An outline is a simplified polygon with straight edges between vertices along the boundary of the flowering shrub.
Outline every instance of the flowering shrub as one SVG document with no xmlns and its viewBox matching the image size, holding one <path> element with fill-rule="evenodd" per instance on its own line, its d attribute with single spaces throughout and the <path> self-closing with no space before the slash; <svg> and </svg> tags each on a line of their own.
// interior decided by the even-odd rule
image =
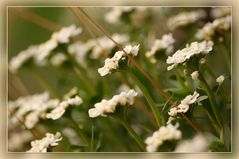
<svg viewBox="0 0 239 159">
<path fill-rule="evenodd" d="M 224 7 L 216 8 L 207 7 L 203 8 L 139 7 L 85 8 L 41 8 L 38 16 L 33 10 L 9 7 L 10 18 L 18 16 L 35 24 L 33 28 L 43 27 L 49 31 L 46 39 L 38 44 L 31 45 L 22 51 L 15 49 L 16 36 L 10 34 L 9 51 L 9 58 L 8 69 L 9 73 L 8 112 L 8 148 L 10 152 L 20 151 L 32 153 L 41 152 L 196 152 L 231 152 L 231 146 L 231 8 Z M 63 13 L 54 17 L 60 19 L 59 25 L 41 14 L 45 12 L 50 14 Z M 9 33 L 23 29 L 14 27 L 14 18 L 9 24 Z M 62 20 L 69 22 L 66 26 L 59 26 Z M 28 36 L 24 37 L 25 40 L 31 39 L 30 29 Z M 40 34 L 32 36 L 37 39 Z M 43 23 L 36 23 L 37 19 Z"/>
</svg>

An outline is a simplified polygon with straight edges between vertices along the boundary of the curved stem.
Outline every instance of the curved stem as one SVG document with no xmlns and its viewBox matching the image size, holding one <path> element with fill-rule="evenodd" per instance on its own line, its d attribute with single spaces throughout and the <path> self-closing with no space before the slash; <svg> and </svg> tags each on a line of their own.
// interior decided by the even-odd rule
<svg viewBox="0 0 239 159">
<path fill-rule="evenodd" d="M 160 127 L 162 125 L 162 121 L 161 116 L 157 108 L 157 107 L 154 102 L 147 90 L 141 82 L 136 78 L 134 74 L 129 71 L 128 72 L 129 76 L 133 79 L 138 87 L 139 87 L 147 101 L 152 111 L 157 122 L 157 125 Z"/>
<path fill-rule="evenodd" d="M 145 149 L 145 145 L 143 141 L 142 140 L 134 130 L 133 128 L 132 130 L 132 128 L 126 120 L 122 119 L 121 118 L 117 116 L 112 116 L 117 120 L 118 120 L 123 127 L 127 130 L 130 135 L 138 144 L 143 151 L 147 151 Z"/>
<path fill-rule="evenodd" d="M 142 74 L 148 79 L 151 83 L 160 93 L 166 100 L 169 99 L 169 95 L 166 91 L 165 93 L 163 89 L 159 84 L 159 83 L 150 76 L 131 56 L 128 56 L 128 55 L 121 45 L 113 39 L 109 33 L 93 19 L 81 8 L 76 8 L 78 9 L 72 8 L 73 11 L 74 9 L 76 13 L 80 13 L 85 16 L 85 20 L 86 18 L 96 29 L 102 33 L 107 37 L 121 50 L 126 54 L 129 59 Z M 171 101 L 170 102 L 171 104 Z"/>
</svg>

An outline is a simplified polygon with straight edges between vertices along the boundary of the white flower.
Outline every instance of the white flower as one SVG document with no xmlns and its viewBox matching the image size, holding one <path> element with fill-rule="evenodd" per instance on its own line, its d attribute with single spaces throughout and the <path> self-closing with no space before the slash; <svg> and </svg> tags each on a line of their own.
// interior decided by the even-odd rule
<svg viewBox="0 0 239 159">
<path fill-rule="evenodd" d="M 25 122 L 24 122 L 26 127 L 29 129 L 33 128 L 36 124 L 37 122 L 38 124 L 40 113 L 39 111 L 34 111 L 28 114 L 27 115 L 25 118 Z"/>
<path fill-rule="evenodd" d="M 199 97 L 199 92 L 198 94 L 195 90 L 193 94 L 194 95 L 189 95 L 184 98 L 181 102 L 181 104 L 188 104 L 189 105 L 195 103 L 198 97 Z"/>
<path fill-rule="evenodd" d="M 82 100 L 79 96 L 75 96 L 75 97 L 64 100 L 54 109 L 49 113 L 46 114 L 46 118 L 56 120 L 60 118 L 65 113 L 66 109 L 70 106 L 76 106 L 80 105 L 83 101 Z"/>
<path fill-rule="evenodd" d="M 27 50 L 22 51 L 16 56 L 11 59 L 9 63 L 9 71 L 13 73 L 16 73 L 20 67 L 24 64 L 34 56 L 35 52 L 37 52 L 37 48 L 39 47 L 36 46 L 31 46 L 26 49 Z"/>
<path fill-rule="evenodd" d="M 231 14 L 232 9 L 229 7 L 214 7 L 216 8 L 212 8 L 211 12 L 210 10 L 210 15 L 214 18 L 219 18 L 224 16 L 227 15 Z"/>
<path fill-rule="evenodd" d="M 193 80 L 197 80 L 199 75 L 198 71 L 194 71 L 191 75 L 191 76 Z"/>
<path fill-rule="evenodd" d="M 231 16 L 227 16 L 225 17 L 219 18 L 214 20 L 213 22 L 208 22 L 210 23 L 205 24 L 203 28 L 197 31 L 196 36 L 196 38 L 201 39 L 211 39 L 211 37 L 215 34 L 215 30 L 218 29 L 225 30 L 225 31 L 229 30 L 229 29 L 231 26 Z"/>
<path fill-rule="evenodd" d="M 69 45 L 67 49 L 69 54 L 73 56 L 79 64 L 83 66 L 84 67 L 86 67 L 86 61 L 87 53 L 91 51 L 89 50 L 93 50 L 90 52 L 94 52 L 91 54 L 92 59 L 93 58 L 93 54 L 95 55 L 96 53 L 97 58 L 102 54 L 99 54 L 103 51 L 101 50 L 98 51 L 100 52 L 95 53 L 95 50 L 98 50 L 94 48 L 97 47 L 102 48 L 98 46 L 100 45 L 96 43 L 96 39 L 91 39 L 87 41 L 83 43 L 84 42 L 78 42 L 80 41 L 74 42 L 75 43 Z M 107 44 L 106 46 L 108 46 Z"/>
<path fill-rule="evenodd" d="M 213 46 L 213 42 L 211 41 L 203 41 L 201 42 L 193 42 L 189 45 L 186 45 L 186 48 L 182 49 L 183 50 L 178 50 L 173 56 L 169 56 L 167 59 L 167 64 L 172 64 L 170 67 L 169 65 L 167 69 L 170 70 L 172 69 L 179 64 L 183 63 L 187 60 L 191 58 L 193 56 L 199 54 L 208 54 L 211 50 L 212 52 Z"/>
<path fill-rule="evenodd" d="M 188 111 L 189 107 L 189 105 L 190 105 L 196 102 L 196 101 L 199 96 L 199 94 L 195 91 L 193 95 L 189 95 L 185 97 L 177 107 L 178 114 L 179 113 L 186 113 Z"/>
<path fill-rule="evenodd" d="M 113 24 L 117 23 L 120 19 L 121 15 L 125 12 L 129 12 L 133 10 L 135 8 L 133 7 L 128 6 L 126 7 L 112 7 L 112 10 L 110 12 L 106 13 L 104 17 L 107 22 Z"/>
<path fill-rule="evenodd" d="M 173 48 L 173 43 L 175 42 L 174 38 L 173 38 L 171 33 L 163 35 L 161 39 L 156 39 L 150 51 L 146 52 L 145 56 L 149 59 L 151 63 L 156 63 L 155 53 L 159 50 L 164 49 L 166 49 L 166 52 L 167 54 L 172 52 Z"/>
<path fill-rule="evenodd" d="M 130 45 L 125 46 L 123 50 L 128 54 L 132 54 L 133 56 L 137 56 L 139 49 L 140 44 L 139 46 L 139 44 L 134 46 Z"/>
<path fill-rule="evenodd" d="M 63 53 L 57 53 L 57 54 L 53 56 L 50 60 L 50 61 L 52 65 L 57 67 L 61 65 L 63 62 L 67 60 L 67 58 L 65 54 Z"/>
<path fill-rule="evenodd" d="M 145 141 L 146 145 L 147 143 L 146 150 L 149 152 L 153 152 L 157 151 L 158 147 L 163 144 L 164 141 L 171 140 L 177 140 L 181 138 L 181 131 L 177 129 L 179 125 L 177 123 L 174 127 L 172 124 L 168 124 L 167 126 L 163 126 L 159 128 L 159 130 L 154 132 L 152 136 L 148 137 Z"/>
<path fill-rule="evenodd" d="M 220 75 L 216 80 L 216 81 L 220 86 L 222 84 L 225 79 L 226 78 L 222 75 Z"/>
<path fill-rule="evenodd" d="M 38 45 L 32 46 L 30 47 L 26 50 L 21 52 L 16 56 L 12 58 L 9 64 L 9 70 L 13 73 L 17 72 L 18 69 L 25 63 L 30 59 L 33 58 L 36 65 L 41 66 L 43 66 L 47 64 L 47 59 L 53 51 L 57 48 L 59 43 L 69 43 L 71 38 L 81 33 L 81 28 L 76 28 L 76 26 L 74 25 L 72 25 L 68 27 L 63 27 L 60 31 L 56 32 L 53 33 L 50 39 L 45 42 Z M 58 58 L 58 62 L 59 64 L 59 60 Z M 62 62 L 62 57 L 61 60 Z"/>
<path fill-rule="evenodd" d="M 207 152 L 209 147 L 209 142 L 201 135 L 196 135 L 193 139 L 189 140 L 183 141 L 177 145 L 176 150 L 175 148 L 175 152 L 191 153 L 202 152 Z"/>
<path fill-rule="evenodd" d="M 177 107 L 177 112 L 180 113 L 186 113 L 188 111 L 189 107 L 189 105 L 187 104 L 179 104 Z"/>
<path fill-rule="evenodd" d="M 111 73 L 113 69 L 114 70 L 118 68 L 118 61 L 111 58 L 107 58 L 105 61 L 104 67 L 98 69 L 99 74 L 102 76 L 104 76 Z"/>
<path fill-rule="evenodd" d="M 98 73 L 102 76 L 104 76 L 111 73 L 118 68 L 119 64 L 119 63 L 121 60 L 125 60 L 126 56 L 124 52 L 122 51 L 117 51 L 113 57 L 111 58 L 107 58 L 105 61 L 104 67 L 98 69 Z M 137 56 L 139 49 L 139 45 L 131 46 L 132 45 L 128 45 L 122 49 L 128 54 L 132 54 L 133 56 Z"/>
<path fill-rule="evenodd" d="M 197 100 L 199 96 L 199 95 L 196 91 L 192 94 L 194 95 L 189 95 L 184 98 L 178 106 L 174 107 L 172 107 L 168 113 L 170 117 L 174 117 L 178 114 L 176 113 L 186 113 L 188 111 L 189 107 L 189 105 L 193 104 L 193 103 L 197 102 Z M 167 121 L 170 122 L 172 121 Z"/>
<path fill-rule="evenodd" d="M 113 96 L 113 98 L 109 100 L 105 100 L 104 98 L 101 102 L 95 104 L 94 107 L 96 108 L 93 108 L 89 109 L 88 114 L 89 112 L 89 117 L 94 118 L 100 116 L 106 117 L 107 116 L 106 113 L 112 113 L 114 112 L 117 105 L 120 104 L 122 106 L 128 105 L 132 105 L 134 102 L 134 97 L 137 96 L 137 92 L 136 92 L 132 89 L 127 92 L 122 92 L 118 95 Z"/>
<path fill-rule="evenodd" d="M 170 116 L 168 119 L 167 124 L 166 122 L 167 125 L 172 123 L 173 120 L 175 120 L 175 117 Z"/>
<path fill-rule="evenodd" d="M 24 120 L 24 122 L 27 128 L 31 129 L 32 128 L 36 125 L 40 118 L 44 119 L 45 117 L 45 113 L 46 113 L 48 109 L 52 109 L 56 107 L 59 103 L 59 100 L 57 99 L 50 99 L 49 97 L 49 93 L 47 92 L 43 92 L 45 93 L 31 95 L 23 97 L 19 97 L 16 101 L 10 101 L 9 104 L 9 109 L 12 111 L 17 110 L 12 115 L 16 117 L 21 120 Z"/>
<path fill-rule="evenodd" d="M 203 10 L 199 10 L 195 11 L 187 12 L 182 12 L 177 15 L 174 16 L 169 18 L 168 23 L 167 21 L 167 25 L 171 31 L 172 30 L 173 30 L 179 27 L 183 26 L 196 22 L 196 21 L 205 17 L 206 17 L 206 12 Z"/>
<path fill-rule="evenodd" d="M 36 64 L 41 65 L 45 65 L 46 63 L 46 58 L 49 57 L 51 52 L 56 48 L 57 48 L 58 44 L 56 40 L 52 39 L 49 40 L 39 45 L 38 48 L 37 52 L 36 52 L 34 57 Z"/>
<path fill-rule="evenodd" d="M 106 37 L 100 37 L 92 41 L 92 38 L 89 42 L 88 40 L 88 43 L 94 43 L 91 55 L 90 57 L 94 59 L 97 59 L 103 55 L 106 56 L 110 54 L 112 49 L 115 48 L 116 45 L 110 39 Z M 113 34 L 112 37 L 116 42 L 122 45 L 129 41 L 129 36 L 125 34 Z"/>
<path fill-rule="evenodd" d="M 57 32 L 54 32 L 52 35 L 51 39 L 53 39 L 60 43 L 68 43 L 70 42 L 70 38 L 75 36 L 81 33 L 82 31 L 82 29 L 81 28 L 77 28 L 75 25 L 71 25 L 71 26 L 61 28 L 61 30 Z"/>
<path fill-rule="evenodd" d="M 172 107 L 168 113 L 170 116 L 176 116 L 178 112 L 177 113 L 177 108 L 176 107 Z"/>
<path fill-rule="evenodd" d="M 46 136 L 43 138 L 39 140 L 32 141 L 31 144 L 32 148 L 26 152 L 36 153 L 37 152 L 47 152 L 47 148 L 49 148 L 49 146 L 57 146 L 59 141 L 63 140 L 62 139 L 61 135 L 58 131 L 54 136 L 54 134 L 46 133 Z"/>
</svg>

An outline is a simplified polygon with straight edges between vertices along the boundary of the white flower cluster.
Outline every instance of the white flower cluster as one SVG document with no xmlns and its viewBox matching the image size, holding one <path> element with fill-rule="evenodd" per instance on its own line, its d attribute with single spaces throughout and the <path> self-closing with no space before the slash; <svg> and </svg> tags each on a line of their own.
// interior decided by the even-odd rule
<svg viewBox="0 0 239 159">
<path fill-rule="evenodd" d="M 158 50 L 165 49 L 167 54 L 171 53 L 172 52 L 174 47 L 173 48 L 173 43 L 174 45 L 175 41 L 171 33 L 163 35 L 161 39 L 156 39 L 150 51 L 146 52 L 145 56 L 149 59 L 151 63 L 156 63 L 157 61 L 155 57 L 155 55 Z"/>
<path fill-rule="evenodd" d="M 125 51 L 117 51 L 113 57 L 111 58 L 107 58 L 105 61 L 104 67 L 98 69 L 99 74 L 102 76 L 104 76 L 108 74 L 112 73 L 112 71 L 117 69 L 119 65 L 119 63 L 121 60 L 125 60 L 126 59 L 126 55 L 125 52 L 129 55 L 137 56 L 139 49 L 139 45 L 131 46 L 133 45 L 128 45 L 122 49 Z"/>
<path fill-rule="evenodd" d="M 50 109 L 54 109 L 58 105 L 60 101 L 57 99 L 49 99 L 49 94 L 48 92 L 44 92 L 44 93 L 27 96 L 18 98 L 16 101 L 10 101 L 8 107 L 8 108 L 10 111 L 15 113 L 11 115 L 13 115 L 17 118 L 21 120 L 24 120 L 24 125 L 25 123 L 26 127 L 30 129 L 33 128 L 40 119 L 40 118 L 44 119 L 45 117 L 46 112 Z"/>
<path fill-rule="evenodd" d="M 230 7 L 214 7 L 216 8 L 212 8 L 211 12 L 210 10 L 210 15 L 214 18 L 218 18 L 231 14 L 232 8 Z"/>
<path fill-rule="evenodd" d="M 189 140 L 183 141 L 177 145 L 177 146 L 175 150 L 175 152 L 186 153 L 190 153 L 203 152 L 207 152 L 209 147 L 209 143 L 206 139 L 206 138 L 201 135 L 196 135 L 193 139 Z"/>
<path fill-rule="evenodd" d="M 79 96 L 75 96 L 75 97 L 67 99 L 63 101 L 49 113 L 46 114 L 46 118 L 56 120 L 60 118 L 65 112 L 68 107 L 71 106 L 77 106 L 81 104 L 82 104 L 83 101 L 82 100 Z"/>
<path fill-rule="evenodd" d="M 9 71 L 13 73 L 17 72 L 18 69 L 20 69 L 20 67 L 28 61 L 34 56 L 37 51 L 37 46 L 31 46 L 29 47 L 25 50 L 20 52 L 17 56 L 13 57 L 9 63 Z"/>
<path fill-rule="evenodd" d="M 166 64 L 173 64 L 170 66 L 168 66 L 167 70 L 171 70 L 172 69 L 179 64 L 184 62 L 189 59 L 193 56 L 199 54 L 208 54 L 213 48 L 213 44 L 215 44 L 211 41 L 204 41 L 200 42 L 193 42 L 189 45 L 190 44 L 187 44 L 185 49 L 179 50 L 171 56 L 168 57 L 166 62 L 168 63 Z"/>
<path fill-rule="evenodd" d="M 89 51 L 92 51 L 89 57 L 93 59 L 97 59 L 103 56 L 108 56 L 111 52 L 111 51 L 115 46 L 115 44 L 109 39 L 105 37 L 99 37 L 95 39 L 91 39 L 83 43 L 84 42 L 76 42 L 68 46 L 68 52 L 75 57 L 76 61 L 83 66 L 86 66 L 85 60 L 86 56 Z M 117 43 L 122 44 L 122 45 L 127 43 L 129 41 L 129 37 L 125 34 L 113 34 L 112 37 Z"/>
<path fill-rule="evenodd" d="M 174 121 L 174 117 L 179 113 L 186 113 L 188 111 L 189 107 L 189 105 L 190 105 L 196 102 L 199 96 L 199 95 L 200 94 L 195 91 L 193 95 L 189 95 L 184 98 L 178 106 L 174 107 L 171 108 L 168 113 L 169 115 L 170 116 L 168 121 L 167 124 L 170 124 L 173 119 Z"/>
<path fill-rule="evenodd" d="M 82 29 L 80 28 L 78 28 L 74 25 L 70 25 L 72 26 L 64 27 L 60 30 L 61 31 L 55 32 L 53 33 L 51 39 L 52 39 L 58 42 L 59 43 L 68 43 L 70 42 L 70 38 L 71 38 L 78 35 L 82 32 Z"/>
<path fill-rule="evenodd" d="M 99 37 L 101 38 L 97 38 L 97 41 L 93 40 L 94 46 L 92 50 L 91 58 L 93 59 L 97 59 L 103 55 L 107 56 L 114 47 L 115 49 L 115 43 L 112 42 L 109 38 L 105 37 Z M 112 39 L 113 39 L 118 43 L 122 45 L 122 44 L 126 44 L 129 40 L 129 36 L 125 34 L 114 34 L 112 35 Z"/>
<path fill-rule="evenodd" d="M 186 12 L 182 12 L 172 17 L 170 17 L 167 23 L 167 27 L 168 26 L 170 30 L 173 30 L 179 27 L 187 25 L 195 22 L 202 18 L 206 17 L 206 12 L 203 10 L 198 10 L 196 11 Z"/>
<path fill-rule="evenodd" d="M 94 118 L 100 116 L 106 117 L 107 116 L 106 113 L 113 113 L 115 110 L 117 105 L 125 106 L 126 105 L 132 105 L 134 103 L 134 99 L 136 95 L 137 97 L 137 92 L 136 92 L 132 89 L 127 92 L 122 92 L 118 95 L 113 96 L 113 98 L 109 100 L 105 100 L 104 98 L 101 102 L 95 104 L 94 107 L 96 108 L 93 108 L 89 109 L 88 114 L 89 112 L 89 117 Z"/>
<path fill-rule="evenodd" d="M 201 39 L 211 39 L 211 38 L 215 33 L 216 29 L 224 30 L 226 31 L 230 29 L 231 25 L 231 21 L 232 17 L 230 15 L 228 16 L 216 19 L 212 22 L 210 22 L 206 24 L 205 24 L 203 28 L 197 31 L 196 36 L 196 38 Z"/>
<path fill-rule="evenodd" d="M 117 23 L 119 20 L 121 16 L 124 12 L 129 12 L 133 10 L 135 8 L 128 6 L 126 7 L 112 7 L 112 11 L 111 9 L 108 13 L 106 13 L 104 17 L 107 22 L 113 24 Z"/>
<path fill-rule="evenodd" d="M 135 7 L 129 6 L 121 7 L 123 6 L 119 6 L 115 7 L 112 7 L 112 10 L 111 10 L 105 14 L 104 18 L 107 22 L 111 24 L 115 24 L 120 21 L 121 16 L 125 13 L 131 12 L 134 11 L 134 13 L 138 15 L 140 13 L 144 12 L 146 9 L 146 7 Z"/>
<path fill-rule="evenodd" d="M 61 103 L 59 99 L 50 99 L 48 91 L 43 93 L 18 98 L 16 101 L 10 101 L 8 107 L 8 108 L 10 112 L 14 112 L 15 113 L 11 114 L 13 117 L 24 121 L 25 126 L 30 129 L 34 127 L 38 122 L 40 119 L 44 119 L 49 118 L 55 120 L 60 118 L 64 113 L 66 109 L 67 108 L 72 105 L 73 106 L 77 106 L 81 104 L 82 103 L 82 99 L 78 96 L 64 100 Z M 47 113 L 50 109 L 51 111 L 52 112 L 48 113 Z"/>
<path fill-rule="evenodd" d="M 45 152 L 43 153 L 47 152 L 47 148 L 49 148 L 49 146 L 55 146 L 59 145 L 58 142 L 62 140 L 61 134 L 58 131 L 55 135 L 50 133 L 46 133 L 45 137 L 39 140 L 36 140 L 31 142 L 31 146 L 32 148 L 26 152 L 34 153 L 41 152 Z"/>
<path fill-rule="evenodd" d="M 224 82 L 225 78 L 223 75 L 220 75 L 216 80 L 216 82 L 220 85 Z"/>
<path fill-rule="evenodd" d="M 147 145 L 146 150 L 149 152 L 153 152 L 157 151 L 158 147 L 163 144 L 164 141 L 171 140 L 177 140 L 181 138 L 181 131 L 177 129 L 179 126 L 179 124 L 176 124 L 175 126 L 171 124 L 168 124 L 168 125 L 160 127 L 159 130 L 154 132 L 152 136 L 148 137 L 145 141 L 145 142 Z"/>
<path fill-rule="evenodd" d="M 27 49 L 23 51 L 20 52 L 17 56 L 13 57 L 9 64 L 9 70 L 13 73 L 17 72 L 18 69 L 24 64 L 31 59 L 33 59 L 36 64 L 41 66 L 46 64 L 46 58 L 50 56 L 50 54 L 53 50 L 57 48 L 58 44 L 71 42 L 70 41 L 70 37 L 71 38 L 81 33 L 82 29 L 80 28 L 78 28 L 74 25 L 70 25 L 72 26 L 64 27 L 59 31 L 53 33 L 50 39 L 43 43 L 38 45 L 31 46 Z M 60 58 L 56 59 L 59 60 L 59 59 Z"/>
</svg>

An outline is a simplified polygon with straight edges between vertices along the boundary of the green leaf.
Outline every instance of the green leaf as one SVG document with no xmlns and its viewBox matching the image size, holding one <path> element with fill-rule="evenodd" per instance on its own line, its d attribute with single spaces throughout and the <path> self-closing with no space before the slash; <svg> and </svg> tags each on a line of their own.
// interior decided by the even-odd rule
<svg viewBox="0 0 239 159">
<path fill-rule="evenodd" d="M 216 141 L 212 142 L 212 144 L 210 146 L 211 151 L 214 152 L 225 152 L 226 151 L 225 147 L 223 143 L 219 141 Z"/>
</svg>

